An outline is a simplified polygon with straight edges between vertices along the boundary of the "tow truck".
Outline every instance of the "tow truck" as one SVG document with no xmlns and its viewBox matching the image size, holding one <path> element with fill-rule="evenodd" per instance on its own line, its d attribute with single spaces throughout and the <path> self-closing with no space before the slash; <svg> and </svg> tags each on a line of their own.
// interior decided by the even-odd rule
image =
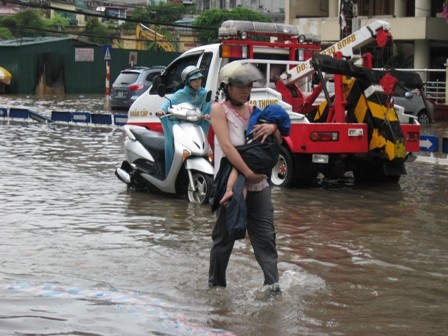
<svg viewBox="0 0 448 336">
<path fill-rule="evenodd" d="M 370 54 L 360 54 L 360 48 L 374 41 L 381 48 L 391 42 L 390 24 L 382 20 L 374 21 L 322 51 L 319 42 L 299 32 L 294 25 L 228 20 L 219 29 L 220 43 L 196 47 L 182 54 L 168 66 L 162 75 L 155 80 L 148 93 L 139 97 L 129 110 L 128 123 L 161 131 L 161 126 L 155 113 L 162 102 L 157 93 L 161 84 L 166 86 L 168 96 L 181 86 L 180 73 L 188 64 L 202 67 L 205 77 L 204 85 L 206 89 L 217 92 L 219 69 L 231 61 L 251 61 L 265 74 L 266 84 L 262 87 L 254 87 L 251 94 L 251 102 L 261 108 L 271 104 L 280 104 L 289 112 L 291 119 L 291 135 L 284 138 L 278 162 L 272 173 L 271 179 L 274 185 L 291 187 L 310 185 L 319 174 L 331 179 L 343 177 L 346 172 L 352 171 L 356 181 L 398 182 L 401 175 L 406 174 L 404 162 L 419 150 L 420 127 L 416 119 L 404 114 L 404 109 L 394 104 L 391 94 L 396 81 L 388 72 L 378 79 L 371 67 L 372 63 Z M 327 90 L 328 78 L 333 78 L 335 90 Z"/>
</svg>

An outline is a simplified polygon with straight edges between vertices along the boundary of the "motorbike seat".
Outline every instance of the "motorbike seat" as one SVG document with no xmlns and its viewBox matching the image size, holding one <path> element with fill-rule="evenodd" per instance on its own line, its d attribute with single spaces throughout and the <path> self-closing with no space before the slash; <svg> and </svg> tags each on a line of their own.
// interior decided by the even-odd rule
<svg viewBox="0 0 448 336">
<path fill-rule="evenodd" d="M 132 132 L 137 140 L 146 148 L 151 152 L 163 153 L 165 149 L 164 145 L 165 137 L 162 133 L 153 131 L 146 129 L 142 129 L 133 129 Z"/>
</svg>

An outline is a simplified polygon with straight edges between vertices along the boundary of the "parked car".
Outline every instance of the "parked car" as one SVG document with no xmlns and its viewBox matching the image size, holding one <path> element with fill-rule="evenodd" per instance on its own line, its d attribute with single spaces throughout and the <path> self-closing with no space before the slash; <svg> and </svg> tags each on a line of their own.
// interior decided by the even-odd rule
<svg viewBox="0 0 448 336">
<path fill-rule="evenodd" d="M 434 107 L 432 103 L 426 98 L 421 90 L 415 89 L 413 90 L 401 85 L 397 85 L 394 92 L 394 99 L 396 104 L 402 106 L 404 109 L 406 114 L 412 115 L 418 118 L 419 123 L 422 125 L 428 125 L 434 121 Z"/>
<path fill-rule="evenodd" d="M 155 76 L 159 75 L 165 70 L 165 66 L 153 66 L 151 67 L 135 67 L 122 70 L 114 82 L 111 89 L 109 99 L 110 109 L 129 109 L 133 102 L 151 86 Z"/>
</svg>

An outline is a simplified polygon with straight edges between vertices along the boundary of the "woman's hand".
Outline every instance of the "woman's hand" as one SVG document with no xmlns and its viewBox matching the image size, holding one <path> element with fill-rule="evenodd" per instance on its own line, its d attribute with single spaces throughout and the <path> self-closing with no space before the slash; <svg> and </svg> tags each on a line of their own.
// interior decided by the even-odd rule
<svg viewBox="0 0 448 336">
<path fill-rule="evenodd" d="M 246 174 L 246 180 L 250 182 L 255 184 L 256 183 L 261 182 L 263 180 L 268 178 L 267 175 L 263 174 L 255 174 L 255 173 L 251 171 L 247 176 Z"/>
<path fill-rule="evenodd" d="M 258 124 L 254 126 L 253 132 L 254 136 L 254 140 L 262 138 L 261 139 L 262 144 L 266 139 L 269 136 L 273 134 L 277 131 L 277 128 L 276 124 L 262 123 L 263 124 Z"/>
</svg>

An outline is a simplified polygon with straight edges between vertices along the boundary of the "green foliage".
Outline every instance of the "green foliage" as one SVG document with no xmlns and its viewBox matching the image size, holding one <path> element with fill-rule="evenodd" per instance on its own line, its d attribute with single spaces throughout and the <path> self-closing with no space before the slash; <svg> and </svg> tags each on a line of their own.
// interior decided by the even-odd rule
<svg viewBox="0 0 448 336">
<path fill-rule="evenodd" d="M 10 30 L 8 28 L 4 27 L 0 27 L 0 40 L 5 40 L 14 39 L 14 37 Z"/>
<path fill-rule="evenodd" d="M 133 11 L 132 19 L 145 25 L 163 35 L 168 40 L 172 39 L 171 33 L 164 24 L 171 24 L 182 18 L 184 14 L 188 12 L 187 8 L 181 4 L 173 3 L 166 3 L 162 2 L 156 5 L 149 5 L 143 9 L 139 8 Z M 160 50 L 159 46 L 154 42 L 148 42 L 148 50 Z M 130 23 L 125 25 L 127 29 L 131 28 L 135 28 L 137 23 Z"/>
<path fill-rule="evenodd" d="M 57 13 L 54 13 L 53 17 L 50 19 L 45 21 L 47 26 L 52 28 L 55 27 L 65 27 L 69 26 L 70 22 L 70 20 L 69 19 L 64 17 Z"/>
<path fill-rule="evenodd" d="M 187 11 L 186 7 L 181 4 L 171 3 L 162 3 L 162 2 L 157 5 L 149 5 L 142 10 L 135 10 L 133 14 L 132 19 L 142 23 L 146 25 L 151 25 L 154 23 L 162 23 L 171 24 L 178 20 L 182 18 Z M 157 30 L 162 30 L 165 28 L 163 26 L 159 26 Z"/>
<path fill-rule="evenodd" d="M 42 31 L 46 26 L 46 22 L 39 10 L 23 10 L 16 14 L 5 17 L 0 21 L 0 26 L 7 28 L 13 33 L 14 37 L 18 38 L 23 37 L 31 37 L 42 36 L 46 34 L 46 33 Z"/>
<path fill-rule="evenodd" d="M 90 18 L 86 23 L 85 31 L 88 36 L 89 34 L 89 39 L 90 41 L 95 43 L 102 44 L 110 43 L 110 36 L 108 28 L 102 24 L 95 18 Z"/>
<path fill-rule="evenodd" d="M 192 26 L 201 27 L 207 27 L 210 29 L 198 29 L 198 38 L 200 43 L 213 43 L 218 42 L 218 29 L 222 23 L 227 20 L 242 20 L 262 22 L 270 22 L 271 20 L 262 14 L 245 8 L 239 7 L 231 10 L 223 9 L 212 9 L 205 11 L 195 19 Z"/>
</svg>

